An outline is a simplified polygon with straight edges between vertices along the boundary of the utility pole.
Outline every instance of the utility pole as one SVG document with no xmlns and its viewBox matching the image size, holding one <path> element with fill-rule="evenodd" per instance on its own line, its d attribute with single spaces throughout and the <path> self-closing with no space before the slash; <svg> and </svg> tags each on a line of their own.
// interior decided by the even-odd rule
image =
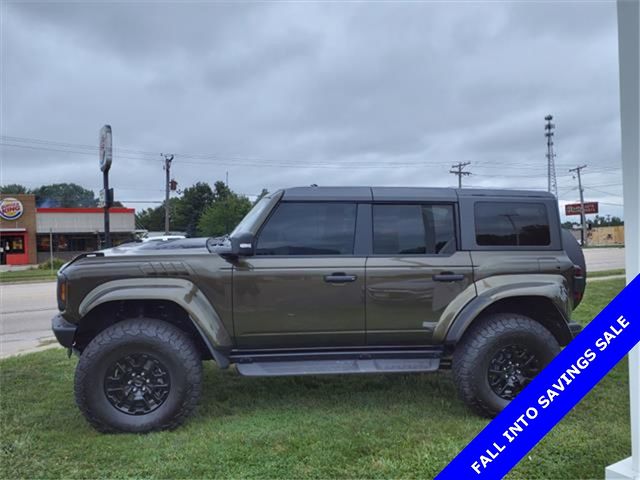
<svg viewBox="0 0 640 480">
<path fill-rule="evenodd" d="M 546 122 L 545 129 L 545 137 L 547 137 L 547 155 L 546 153 L 548 170 L 548 192 L 552 193 L 557 198 L 558 194 L 557 189 L 557 183 L 555 167 L 555 154 L 553 148 L 554 143 L 552 137 L 554 136 L 553 129 L 555 128 L 555 124 L 551 123 L 553 116 L 548 114 L 545 118 Z"/>
<path fill-rule="evenodd" d="M 170 186 L 170 171 L 171 163 L 174 157 L 174 154 L 161 154 L 164 158 L 165 162 L 164 164 L 164 168 L 166 176 L 165 187 L 165 235 L 168 235 L 170 231 L 169 214 L 169 208 Z"/>
<path fill-rule="evenodd" d="M 568 171 L 570 172 L 576 172 L 577 177 L 579 186 L 580 199 L 581 225 L 581 234 L 582 246 L 585 246 L 587 237 L 586 230 L 586 220 L 584 202 L 584 190 L 581 183 L 581 170 L 585 168 L 588 165 L 582 165 Z"/>
<path fill-rule="evenodd" d="M 460 162 L 458 163 L 453 165 L 450 167 L 458 170 L 451 170 L 448 172 L 458 176 L 458 188 L 462 188 L 462 177 L 471 175 L 471 172 L 467 172 L 462 170 L 467 166 L 471 164 L 471 162 Z"/>
</svg>

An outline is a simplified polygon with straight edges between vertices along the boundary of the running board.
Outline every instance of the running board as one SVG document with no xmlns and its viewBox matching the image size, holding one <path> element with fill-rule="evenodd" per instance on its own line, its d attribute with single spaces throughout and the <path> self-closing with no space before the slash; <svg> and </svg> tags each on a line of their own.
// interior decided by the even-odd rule
<svg viewBox="0 0 640 480">
<path fill-rule="evenodd" d="M 376 353 L 349 352 L 305 355 L 296 354 L 284 355 L 254 355 L 250 357 L 235 358 L 238 372 L 245 376 L 281 376 L 304 375 L 347 374 L 382 373 L 423 372 L 430 372 L 438 370 L 440 365 L 440 352 L 428 351 L 410 351 L 392 352 Z"/>
</svg>

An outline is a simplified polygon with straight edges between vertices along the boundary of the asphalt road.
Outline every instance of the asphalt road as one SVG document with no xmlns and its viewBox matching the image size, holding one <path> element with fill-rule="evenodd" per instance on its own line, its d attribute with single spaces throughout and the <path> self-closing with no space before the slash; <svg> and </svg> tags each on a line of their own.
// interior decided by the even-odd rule
<svg viewBox="0 0 640 480">
<path fill-rule="evenodd" d="M 624 257 L 625 253 L 625 248 L 588 248 L 584 250 L 587 267 L 587 275 L 589 271 L 598 271 L 620 269 L 625 269 L 625 261 Z"/>
<path fill-rule="evenodd" d="M 0 358 L 9 356 L 19 353 L 47 347 L 56 344 L 50 328 L 50 320 L 57 310 L 55 296 L 55 282 L 44 282 L 42 283 L 0 284 Z M 606 270 L 624 268 L 624 248 L 598 248 L 596 249 L 587 249 L 585 253 L 588 271 Z"/>
<path fill-rule="evenodd" d="M 55 294 L 55 282 L 44 282 L 40 283 L 0 284 L 0 357 L 7 357 L 23 351 L 27 351 L 52 344 L 53 337 L 50 325 L 51 318 L 57 310 Z"/>
</svg>

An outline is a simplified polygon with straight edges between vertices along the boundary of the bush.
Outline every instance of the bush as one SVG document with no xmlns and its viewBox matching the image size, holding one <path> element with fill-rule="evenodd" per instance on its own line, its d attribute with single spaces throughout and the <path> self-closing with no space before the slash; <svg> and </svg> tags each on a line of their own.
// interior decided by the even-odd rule
<svg viewBox="0 0 640 480">
<path fill-rule="evenodd" d="M 54 257 L 52 260 L 48 260 L 39 264 L 37 269 L 44 270 L 49 270 L 52 268 L 51 263 L 53 263 L 53 270 L 58 270 L 68 261 L 58 258 Z"/>
</svg>

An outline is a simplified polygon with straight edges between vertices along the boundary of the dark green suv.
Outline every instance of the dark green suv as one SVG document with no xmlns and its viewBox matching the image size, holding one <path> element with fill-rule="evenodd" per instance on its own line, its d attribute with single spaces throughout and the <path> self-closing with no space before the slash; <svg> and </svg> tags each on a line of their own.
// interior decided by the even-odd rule
<svg viewBox="0 0 640 480">
<path fill-rule="evenodd" d="M 569 318 L 586 288 L 584 257 L 575 239 L 561 230 L 556 198 L 544 192 L 424 188 L 312 187 L 284 189 L 261 199 L 229 236 L 194 244 L 196 248 L 122 249 L 82 255 L 61 269 L 58 275 L 59 314 L 53 318 L 53 329 L 60 343 L 80 355 L 75 378 L 75 401 L 90 423 L 99 430 L 140 432 L 176 427 L 192 412 L 201 394 L 202 360 L 213 359 L 223 370 L 233 364 L 240 375 L 259 376 L 427 372 L 450 367 L 463 401 L 481 415 L 493 416 L 502 410 L 581 328 Z"/>
</svg>

